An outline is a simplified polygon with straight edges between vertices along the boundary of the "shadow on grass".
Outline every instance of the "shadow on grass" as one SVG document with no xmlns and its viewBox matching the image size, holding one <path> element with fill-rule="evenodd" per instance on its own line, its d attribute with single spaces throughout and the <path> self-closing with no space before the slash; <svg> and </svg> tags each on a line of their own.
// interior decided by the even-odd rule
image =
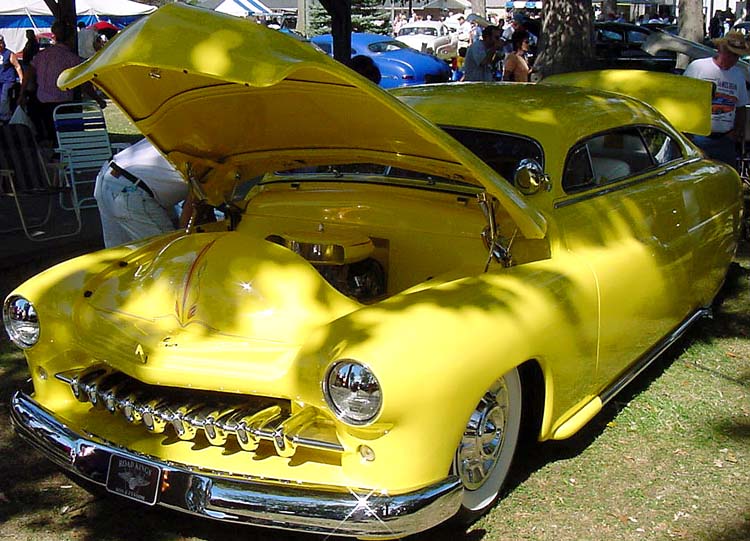
<svg viewBox="0 0 750 541">
<path fill-rule="evenodd" d="M 76 489 L 60 494 L 59 485 L 67 482 L 52 464 L 35 452 L 8 430 L 8 403 L 13 392 L 22 385 L 27 376 L 25 365 L 19 362 L 17 366 L 12 363 L 0 365 L 5 372 L 0 380 L 0 427 L 0 457 L 0 492 L 5 492 L 10 501 L 0 504 L 0 525 L 12 517 L 24 517 L 25 528 L 20 538 L 34 530 L 47 534 L 75 532 L 75 538 L 85 541 L 99 541 L 132 539 L 165 540 L 181 540 L 194 537 L 208 541 L 258 540 L 320 541 L 326 538 L 316 535 L 275 531 L 262 528 L 219 523 L 158 508 L 148 508 L 114 496 L 103 497 L 85 496 Z M 519 455 L 524 458 L 515 462 L 505 491 L 510 492 L 522 484 L 534 473 L 548 464 L 578 456 L 602 434 L 612 420 L 637 396 L 642 393 L 672 365 L 691 343 L 731 337 L 747 337 L 750 326 L 750 311 L 737 303 L 745 303 L 750 271 L 734 263 L 730 270 L 716 306 L 714 319 L 702 323 L 653 363 L 576 435 L 564 441 L 537 443 L 523 440 Z M 408 538 L 413 541 L 483 541 L 487 532 L 480 528 L 467 530 L 448 524 Z M 738 541 L 750 539 L 750 523 L 746 521 L 706 533 L 702 538 L 717 541 Z M 750 427 L 744 419 L 728 417 L 715 426 L 715 430 L 733 439 L 744 440 L 750 438 Z M 750 380 L 750 374 L 728 379 L 747 387 Z"/>
</svg>

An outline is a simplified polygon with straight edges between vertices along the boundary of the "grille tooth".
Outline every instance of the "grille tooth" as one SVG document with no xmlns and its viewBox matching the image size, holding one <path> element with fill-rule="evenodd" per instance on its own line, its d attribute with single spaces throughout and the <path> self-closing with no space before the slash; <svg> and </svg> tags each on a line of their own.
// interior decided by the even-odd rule
<svg viewBox="0 0 750 541">
<path fill-rule="evenodd" d="M 226 430 L 226 421 L 237 412 L 235 408 L 222 408 L 215 409 L 208 414 L 205 420 L 203 428 L 207 439 L 212 445 L 219 446 L 223 446 L 226 442 L 228 438 L 228 434 Z"/>
<path fill-rule="evenodd" d="M 202 408 L 206 405 L 200 403 L 198 404 L 190 404 L 179 406 L 173 413 L 171 423 L 179 439 L 186 441 L 192 441 L 196 435 L 198 427 L 192 424 L 189 420 L 191 418 L 194 411 Z"/>
<path fill-rule="evenodd" d="M 92 394 L 90 391 L 92 385 L 99 377 L 106 375 L 107 371 L 102 368 L 97 369 L 74 376 L 70 382 L 71 389 L 75 397 L 82 403 L 90 402 L 90 397 Z"/>
<path fill-rule="evenodd" d="M 273 442 L 277 452 L 280 456 L 289 458 L 295 454 L 297 447 L 297 436 L 308 427 L 313 424 L 317 415 L 316 410 L 311 407 L 306 407 L 294 414 L 290 417 L 282 422 L 273 433 Z"/>
<path fill-rule="evenodd" d="M 133 424 L 139 424 L 142 420 L 142 411 L 143 393 L 135 392 L 130 392 L 120 403 L 118 409 L 121 409 L 127 421 Z"/>
<path fill-rule="evenodd" d="M 243 416 L 237 420 L 235 432 L 239 444 L 242 449 L 248 451 L 255 451 L 261 442 L 260 431 L 275 420 L 281 417 L 282 411 L 281 407 L 277 405 L 273 405 L 255 413 Z"/>
<path fill-rule="evenodd" d="M 168 401 L 162 398 L 153 398 L 146 402 L 141 411 L 142 419 L 144 426 L 150 431 L 154 433 L 163 433 L 167 425 L 171 419 L 170 413 L 167 407 Z"/>
<path fill-rule="evenodd" d="M 115 415 L 121 415 L 132 425 L 142 424 L 144 429 L 156 434 L 164 433 L 170 425 L 180 440 L 193 441 L 201 429 L 211 446 L 224 446 L 232 435 L 243 451 L 256 452 L 262 440 L 271 441 L 278 455 L 287 458 L 292 457 L 300 446 L 335 452 L 343 452 L 343 448 L 336 437 L 334 428 L 330 421 L 320 417 L 317 409 L 309 405 L 291 415 L 288 402 L 275 398 L 233 395 L 225 393 L 179 389 L 144 384 L 125 374 L 100 365 L 56 374 L 55 378 L 67 384 L 78 401 L 92 404 L 95 408 L 104 409 Z M 316 437 L 305 437 L 305 432 Z"/>
</svg>

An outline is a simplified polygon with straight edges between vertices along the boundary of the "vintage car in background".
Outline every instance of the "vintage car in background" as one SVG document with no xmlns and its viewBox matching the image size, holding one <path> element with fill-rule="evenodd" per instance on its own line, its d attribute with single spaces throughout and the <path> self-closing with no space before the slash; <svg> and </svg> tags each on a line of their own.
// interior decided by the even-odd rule
<svg viewBox="0 0 750 541">
<path fill-rule="evenodd" d="M 384 88 L 392 88 L 411 85 L 446 82 L 450 80 L 451 74 L 450 66 L 444 61 L 430 54 L 424 53 L 388 36 L 366 33 L 352 33 L 351 42 L 352 56 L 363 55 L 371 57 L 381 72 L 381 78 L 380 86 Z M 329 55 L 333 57 L 333 42 L 330 34 L 311 37 L 310 41 Z"/>
<path fill-rule="evenodd" d="M 396 39 L 404 43 L 413 49 L 445 59 L 451 59 L 457 56 L 458 52 L 458 33 L 453 31 L 441 21 L 414 21 L 403 25 L 399 30 Z"/>
<path fill-rule="evenodd" d="M 676 54 L 671 51 L 661 51 L 651 54 L 645 51 L 642 47 L 651 34 L 662 31 L 627 23 L 609 22 L 598 22 L 594 24 L 595 40 L 595 56 L 600 63 L 608 68 L 649 70 L 669 72 L 674 72 L 676 65 Z"/>
<path fill-rule="evenodd" d="M 225 208 L 230 219 L 85 255 L 51 268 L 14 289 L 4 302 L 4 322 L 10 338 L 25 351 L 33 386 L 13 396 L 10 415 L 19 435 L 80 482 L 133 500 L 224 521 L 372 539 L 403 537 L 452 519 L 471 520 L 494 505 L 508 474 L 522 429 L 542 440 L 566 439 L 574 434 L 665 348 L 709 310 L 735 252 L 741 215 L 739 178 L 731 167 L 705 159 L 681 132 L 707 133 L 711 85 L 662 73 L 591 72 L 556 76 L 536 85 L 479 83 L 414 86 L 387 92 L 304 43 L 254 23 L 173 3 L 134 23 L 93 58 L 60 76 L 65 88 L 93 81 L 187 177 L 197 198 Z"/>
</svg>

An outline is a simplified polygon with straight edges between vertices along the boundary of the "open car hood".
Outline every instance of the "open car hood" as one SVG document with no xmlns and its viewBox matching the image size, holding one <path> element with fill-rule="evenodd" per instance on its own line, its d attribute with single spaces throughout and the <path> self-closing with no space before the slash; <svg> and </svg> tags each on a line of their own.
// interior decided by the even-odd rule
<svg viewBox="0 0 750 541">
<path fill-rule="evenodd" d="M 372 83 L 304 43 L 251 21 L 172 3 L 128 27 L 93 58 L 61 74 L 57 85 L 68 89 L 90 80 L 112 98 L 136 125 L 199 190 L 208 202 L 216 205 L 230 198 L 235 186 L 267 172 L 327 164 L 372 162 L 425 172 L 480 186 L 497 198 L 527 238 L 542 238 L 546 231 L 546 220 L 508 182 L 445 132 Z"/>
</svg>

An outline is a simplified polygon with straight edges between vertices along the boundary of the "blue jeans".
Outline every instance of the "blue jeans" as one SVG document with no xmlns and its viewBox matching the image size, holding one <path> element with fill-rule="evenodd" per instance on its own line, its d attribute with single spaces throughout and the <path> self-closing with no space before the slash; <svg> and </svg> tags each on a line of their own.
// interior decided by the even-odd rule
<svg viewBox="0 0 750 541">
<path fill-rule="evenodd" d="M 13 86 L 16 82 L 0 82 L 0 121 L 7 122 L 11 119 L 10 103 L 10 93 Z"/>
<path fill-rule="evenodd" d="M 737 169 L 737 156 L 736 142 L 728 136 L 716 137 L 710 137 L 694 135 L 690 137 L 694 144 L 703 150 L 709 158 L 724 162 Z"/>
</svg>

